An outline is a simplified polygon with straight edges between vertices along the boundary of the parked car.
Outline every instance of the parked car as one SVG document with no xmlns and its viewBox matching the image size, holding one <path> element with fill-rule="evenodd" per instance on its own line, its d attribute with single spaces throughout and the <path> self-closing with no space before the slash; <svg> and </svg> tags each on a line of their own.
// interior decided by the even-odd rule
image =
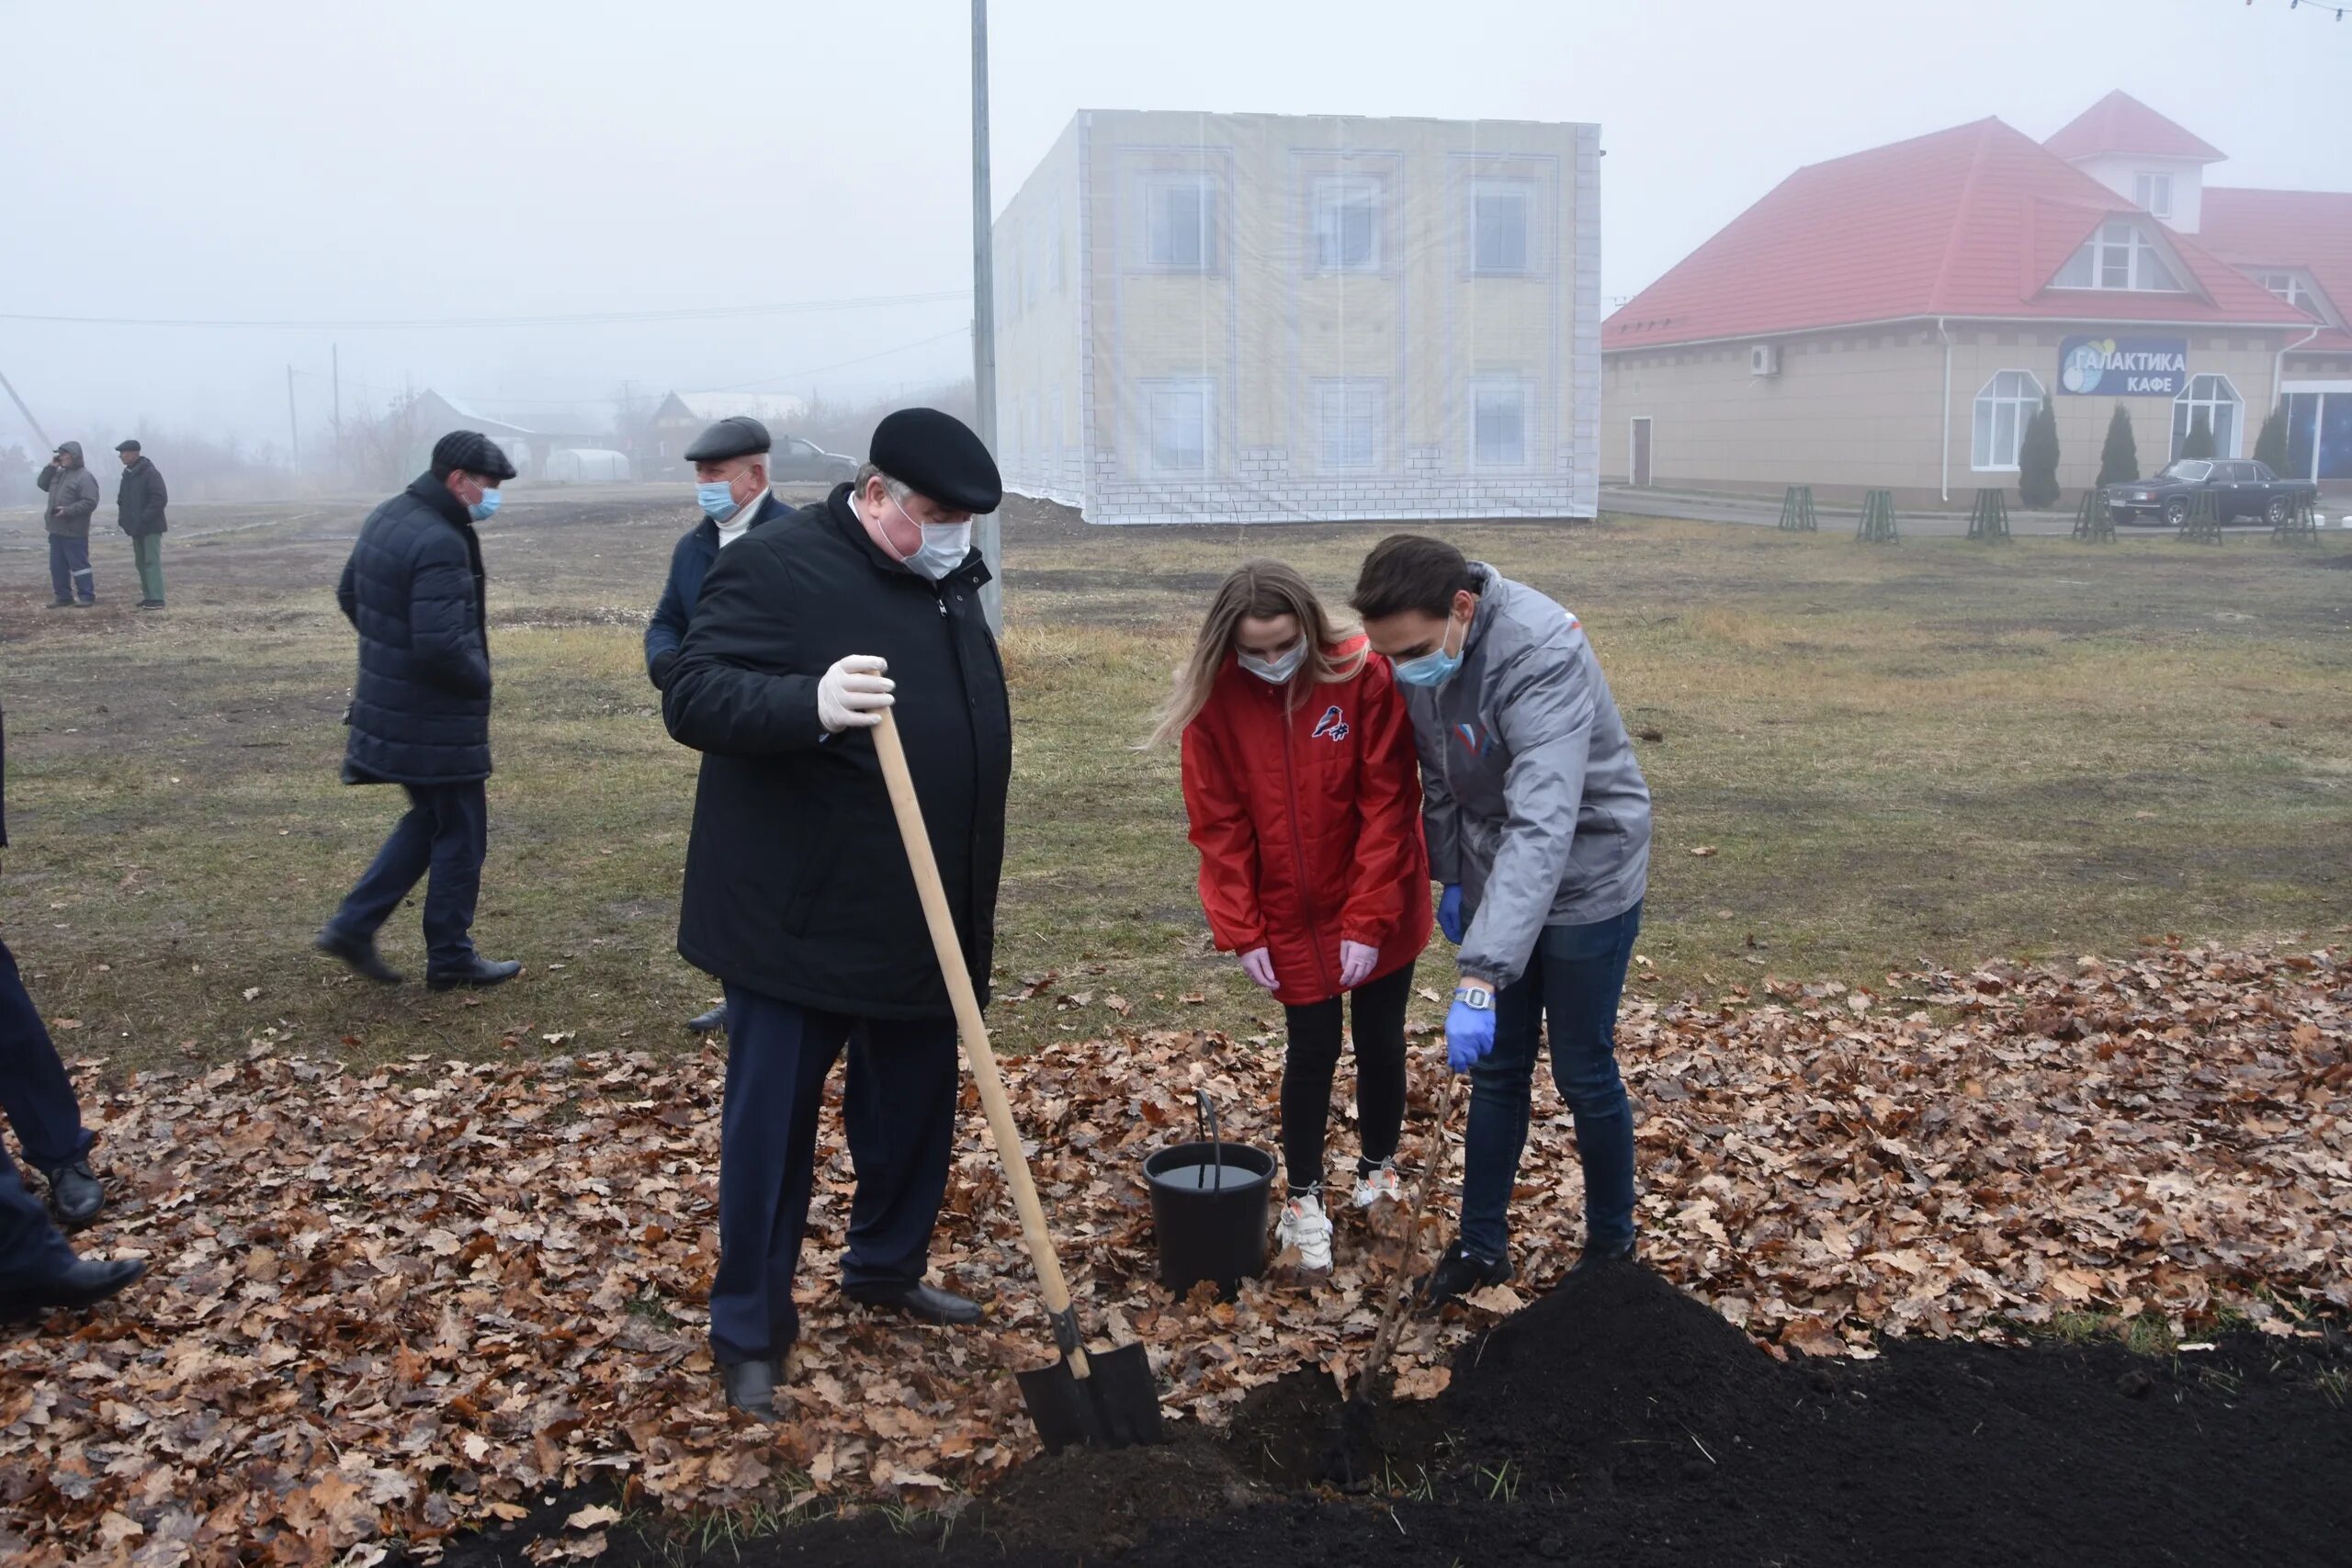
<svg viewBox="0 0 2352 1568">
<path fill-rule="evenodd" d="M 820 482 L 829 485 L 853 479 L 861 464 L 851 457 L 827 451 L 801 438 L 786 436 L 776 439 L 771 456 L 771 478 L 777 482 Z"/>
<path fill-rule="evenodd" d="M 2213 491 L 2220 521 L 2259 520 L 2277 525 L 2288 517 L 2299 495 L 2317 499 L 2317 485 L 2308 480 L 2280 479 L 2262 462 L 2241 459 L 2177 459 L 2152 479 L 2108 485 L 2103 491 L 2116 523 L 2182 525 L 2188 519 L 2191 493 L 2202 490 Z"/>
</svg>

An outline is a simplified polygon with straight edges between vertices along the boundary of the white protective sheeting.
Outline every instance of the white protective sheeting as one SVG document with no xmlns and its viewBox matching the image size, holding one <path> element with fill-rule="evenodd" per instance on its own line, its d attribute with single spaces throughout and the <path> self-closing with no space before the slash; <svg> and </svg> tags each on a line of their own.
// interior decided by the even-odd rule
<svg viewBox="0 0 2352 1568">
<path fill-rule="evenodd" d="M 1102 524 L 1593 516 L 1598 494 L 1599 300 L 1598 129 L 1590 125 L 1090 110 L 1077 117 L 998 220 L 994 231 L 999 455 L 1011 490 L 1073 503 Z"/>
</svg>

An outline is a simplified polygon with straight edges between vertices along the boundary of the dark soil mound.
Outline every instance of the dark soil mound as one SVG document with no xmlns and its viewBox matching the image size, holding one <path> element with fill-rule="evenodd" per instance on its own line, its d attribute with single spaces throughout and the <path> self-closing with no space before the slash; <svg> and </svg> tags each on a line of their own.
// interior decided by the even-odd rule
<svg viewBox="0 0 2352 1568">
<path fill-rule="evenodd" d="M 1113 1553 L 1139 1542 L 1153 1525 L 1205 1518 L 1266 1501 L 1268 1494 L 1237 1469 L 1225 1446 L 1196 1428 L 1159 1448 L 1103 1450 L 1075 1449 L 1033 1461 L 1018 1469 L 990 1495 L 982 1511 L 987 1529 L 1011 1543 L 1072 1554 Z"/>
</svg>

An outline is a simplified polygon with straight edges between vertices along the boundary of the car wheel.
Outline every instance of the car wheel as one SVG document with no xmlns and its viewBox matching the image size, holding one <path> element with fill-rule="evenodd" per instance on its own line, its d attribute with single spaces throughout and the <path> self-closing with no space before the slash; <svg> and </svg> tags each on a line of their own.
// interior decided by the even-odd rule
<svg viewBox="0 0 2352 1568">
<path fill-rule="evenodd" d="M 2176 527 L 2185 525 L 2188 514 L 2188 503 L 2185 498 L 2176 497 L 2167 501 L 2164 506 L 2163 515 L 2166 524 Z"/>
<path fill-rule="evenodd" d="M 2265 513 L 2266 520 L 2274 527 L 2281 526 L 2287 521 L 2290 512 L 2289 504 L 2285 497 L 2274 496 L 2268 501 Z"/>
</svg>

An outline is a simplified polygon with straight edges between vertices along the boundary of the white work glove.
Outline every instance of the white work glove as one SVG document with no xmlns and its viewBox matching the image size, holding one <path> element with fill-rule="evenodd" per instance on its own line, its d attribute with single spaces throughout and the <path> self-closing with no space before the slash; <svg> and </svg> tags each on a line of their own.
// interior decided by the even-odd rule
<svg viewBox="0 0 2352 1568">
<path fill-rule="evenodd" d="M 1370 976 L 1379 957 L 1379 950 L 1374 946 L 1343 940 L 1340 945 L 1340 981 L 1342 990 L 1354 990 Z"/>
<path fill-rule="evenodd" d="M 820 679 L 817 694 L 820 722 L 828 733 L 879 726 L 882 712 L 894 705 L 894 682 L 886 677 L 887 661 L 876 656 L 849 655 L 835 662 Z"/>
<path fill-rule="evenodd" d="M 1268 947 L 1261 946 L 1239 954 L 1241 967 L 1251 981 L 1269 992 L 1277 990 L 1278 982 L 1271 963 Z"/>
</svg>

